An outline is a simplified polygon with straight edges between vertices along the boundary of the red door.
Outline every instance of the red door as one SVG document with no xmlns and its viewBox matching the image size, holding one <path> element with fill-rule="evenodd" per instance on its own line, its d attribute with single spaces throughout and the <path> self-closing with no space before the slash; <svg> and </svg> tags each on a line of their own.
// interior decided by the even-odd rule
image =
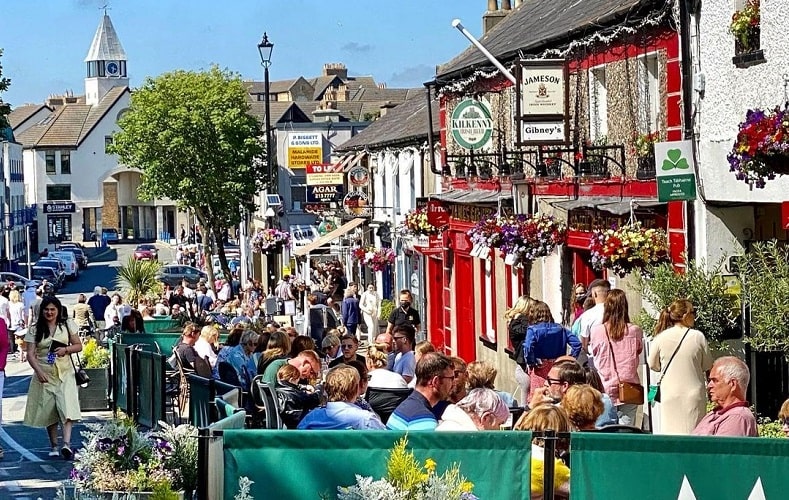
<svg viewBox="0 0 789 500">
<path fill-rule="evenodd" d="M 443 349 L 445 341 L 445 337 L 443 317 L 444 313 L 444 290 L 443 261 L 440 257 L 427 257 L 427 289 L 426 293 L 427 303 L 427 330 L 428 340 L 438 349 Z"/>
<path fill-rule="evenodd" d="M 475 294 L 473 290 L 474 277 L 473 272 L 473 260 L 470 256 L 457 255 L 455 261 L 455 285 L 454 290 L 456 309 L 457 341 L 456 355 L 468 362 L 476 361 L 476 354 L 475 313 L 474 306 Z"/>
</svg>

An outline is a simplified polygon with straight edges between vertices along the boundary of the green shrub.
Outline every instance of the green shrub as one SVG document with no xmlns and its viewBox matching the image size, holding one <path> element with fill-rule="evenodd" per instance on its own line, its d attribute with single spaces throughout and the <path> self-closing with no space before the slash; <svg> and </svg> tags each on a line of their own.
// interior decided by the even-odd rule
<svg viewBox="0 0 789 500">
<path fill-rule="evenodd" d="M 88 369 L 103 368 L 108 367 L 110 363 L 110 353 L 108 349 L 100 346 L 94 338 L 89 338 L 83 345 L 83 349 L 81 357 L 84 367 Z"/>
<path fill-rule="evenodd" d="M 782 429 L 782 425 L 780 421 L 774 421 L 766 417 L 762 417 L 757 420 L 758 433 L 760 437 L 775 438 L 784 438 L 786 437 Z"/>
<path fill-rule="evenodd" d="M 648 335 L 653 332 L 660 312 L 677 299 L 686 299 L 692 302 L 696 311 L 695 328 L 702 332 L 707 339 L 715 341 L 721 340 L 725 331 L 735 325 L 737 314 L 737 297 L 727 293 L 727 286 L 722 275 L 723 258 L 714 265 L 708 268 L 703 260 L 698 262 L 693 260 L 688 261 L 685 271 L 681 273 L 675 271 L 672 264 L 666 263 L 647 267 L 645 275 L 634 273 L 636 278 L 633 288 L 639 292 L 644 301 L 652 304 L 657 312 L 654 316 L 643 309 L 634 320 Z"/>
<path fill-rule="evenodd" d="M 388 319 L 395 308 L 395 305 L 393 301 L 388 299 L 381 300 L 380 311 L 380 319 L 384 320 L 388 320 Z"/>
</svg>

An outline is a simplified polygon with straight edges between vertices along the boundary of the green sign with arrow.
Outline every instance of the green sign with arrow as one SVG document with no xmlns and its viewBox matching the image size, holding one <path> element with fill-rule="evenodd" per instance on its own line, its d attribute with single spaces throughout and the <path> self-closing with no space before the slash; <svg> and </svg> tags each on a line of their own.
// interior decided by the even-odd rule
<svg viewBox="0 0 789 500">
<path fill-rule="evenodd" d="M 654 144 L 654 148 L 656 163 L 656 177 L 659 201 L 696 200 L 696 177 L 693 165 L 693 154 L 691 141 L 675 141 Z"/>
</svg>

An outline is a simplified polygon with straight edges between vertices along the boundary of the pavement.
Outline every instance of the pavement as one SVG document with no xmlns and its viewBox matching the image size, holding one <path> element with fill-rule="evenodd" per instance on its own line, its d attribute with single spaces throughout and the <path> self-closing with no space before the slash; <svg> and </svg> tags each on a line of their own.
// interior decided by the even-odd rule
<svg viewBox="0 0 789 500">
<path fill-rule="evenodd" d="M 23 424 L 28 389 L 32 370 L 28 364 L 13 360 L 9 355 L 6 367 L 2 406 L 2 424 L 0 428 L 0 441 L 5 453 L 4 459 L 0 460 L 0 500 L 53 500 L 69 477 L 72 467 L 72 462 L 57 458 L 48 458 L 49 444 L 46 429 L 28 427 Z M 75 305 L 80 292 L 90 296 L 97 285 L 113 290 L 117 269 L 133 252 L 135 244 L 120 244 L 105 248 L 88 248 L 90 261 L 88 269 L 84 270 L 76 281 L 69 282 L 57 294 L 65 306 Z M 100 422 L 112 417 L 111 411 L 96 412 L 82 412 L 83 420 L 74 427 L 71 440 L 72 448 L 77 452 L 82 443 L 81 432 L 85 430 L 85 423 Z M 167 247 L 161 246 L 166 258 L 172 259 L 171 252 Z"/>
</svg>

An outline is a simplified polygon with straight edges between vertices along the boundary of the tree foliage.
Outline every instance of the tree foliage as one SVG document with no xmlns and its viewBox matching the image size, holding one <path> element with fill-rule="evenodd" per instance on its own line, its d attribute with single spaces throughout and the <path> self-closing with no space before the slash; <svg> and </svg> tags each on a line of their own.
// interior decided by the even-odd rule
<svg viewBox="0 0 789 500">
<path fill-rule="evenodd" d="M 9 126 L 7 119 L 7 116 L 10 112 L 10 105 L 4 102 L 2 98 L 2 93 L 8 90 L 10 86 L 10 79 L 6 77 L 3 77 L 2 64 L 0 61 L 0 130 Z M 3 49 L 0 47 L 0 58 L 2 58 L 3 53 Z"/>
<path fill-rule="evenodd" d="M 120 132 L 115 134 L 111 152 L 117 154 L 122 164 L 142 170 L 142 181 L 139 189 L 140 197 L 147 200 L 169 198 L 194 211 L 201 225 L 213 232 L 226 275 L 229 275 L 221 241 L 223 230 L 241 222 L 241 206 L 254 211 L 254 196 L 264 187 L 265 173 L 259 164 L 264 152 L 260 138 L 261 126 L 250 113 L 247 91 L 239 76 L 215 66 L 209 70 L 198 72 L 180 70 L 147 79 L 141 88 L 133 92 L 129 109 L 119 121 Z M 203 241 L 208 249 L 209 233 L 203 230 Z M 207 258 L 208 271 L 213 284 L 213 271 Z"/>
<path fill-rule="evenodd" d="M 722 274 L 722 260 L 708 267 L 704 261 L 689 260 L 683 273 L 676 272 L 671 264 L 667 263 L 651 266 L 646 269 L 646 277 L 636 272 L 636 281 L 633 288 L 640 292 L 643 299 L 654 306 L 655 310 L 660 311 L 664 309 L 677 299 L 687 299 L 693 304 L 696 311 L 695 328 L 702 332 L 708 340 L 717 341 L 727 338 L 731 329 L 736 327 L 737 307 L 737 298 L 728 293 L 727 286 Z M 643 309 L 635 321 L 647 333 L 653 332 L 658 318 Z"/>
<path fill-rule="evenodd" d="M 158 261 L 137 260 L 130 256 L 126 263 L 119 268 L 115 283 L 115 287 L 120 290 L 126 301 L 130 304 L 135 307 L 139 304 L 140 300 L 145 298 L 154 299 L 158 297 L 164 290 L 163 285 L 157 278 L 160 267 Z"/>
</svg>

